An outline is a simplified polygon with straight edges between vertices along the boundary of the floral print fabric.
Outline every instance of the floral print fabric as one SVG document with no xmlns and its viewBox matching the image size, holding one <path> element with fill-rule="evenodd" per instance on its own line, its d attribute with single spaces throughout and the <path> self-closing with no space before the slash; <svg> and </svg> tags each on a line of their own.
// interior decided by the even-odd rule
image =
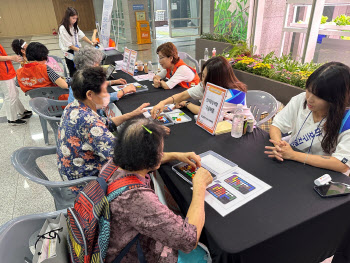
<svg viewBox="0 0 350 263">
<path fill-rule="evenodd" d="M 114 143 L 114 136 L 111 132 L 115 127 L 111 120 L 101 117 L 89 107 L 77 100 L 75 100 L 66 107 L 62 115 L 59 127 L 57 144 L 58 166 L 60 174 L 70 180 L 76 179 L 87 176 L 97 176 L 102 167 L 111 157 L 113 153 Z"/>
<path fill-rule="evenodd" d="M 146 260 L 153 263 L 160 262 L 177 262 L 178 254 L 178 250 L 188 253 L 195 248 L 197 240 L 197 230 L 195 226 L 188 223 L 188 218 L 184 219 L 180 216 L 175 214 L 166 206 L 161 203 L 155 193 L 150 186 L 151 179 L 148 174 L 144 177 L 137 175 L 138 179 L 144 183 L 145 187 L 128 190 L 119 196 L 110 203 L 111 220 L 111 230 L 109 247 L 107 251 L 106 263 L 112 262 L 119 254 L 124 247 L 139 233 L 141 234 L 139 240 Z M 138 262 L 136 246 L 135 244 L 126 255 L 121 262 L 123 263 L 132 262 Z M 108 185 L 120 177 L 126 175 L 126 171 L 118 169 L 108 181 Z"/>
</svg>

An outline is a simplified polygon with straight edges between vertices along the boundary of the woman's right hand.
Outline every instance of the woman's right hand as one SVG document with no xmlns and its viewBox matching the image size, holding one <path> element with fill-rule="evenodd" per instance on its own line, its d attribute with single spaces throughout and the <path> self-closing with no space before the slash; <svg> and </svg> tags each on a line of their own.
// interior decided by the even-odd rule
<svg viewBox="0 0 350 263">
<path fill-rule="evenodd" d="M 205 169 L 202 167 L 200 167 L 196 172 L 192 180 L 194 188 L 195 187 L 202 187 L 205 189 L 213 181 L 213 177 L 211 176 L 210 172 Z"/>
<path fill-rule="evenodd" d="M 163 112 L 165 105 L 163 102 L 160 102 L 156 105 L 155 105 L 151 111 L 151 115 L 154 120 L 159 114 Z"/>
<path fill-rule="evenodd" d="M 13 62 L 17 62 L 18 63 L 23 62 L 23 58 L 22 57 L 17 55 L 13 55 L 12 57 L 11 55 L 11 59 Z"/>
<path fill-rule="evenodd" d="M 160 76 L 156 76 L 158 75 L 154 76 L 153 81 L 153 85 L 155 88 L 159 88 L 161 85 L 160 80 L 161 82 L 161 80 Z"/>
<path fill-rule="evenodd" d="M 147 110 L 143 108 L 150 106 L 149 105 L 151 104 L 149 103 L 143 103 L 143 104 L 133 111 L 131 113 L 133 118 L 134 117 L 140 115 L 147 111 Z"/>
</svg>

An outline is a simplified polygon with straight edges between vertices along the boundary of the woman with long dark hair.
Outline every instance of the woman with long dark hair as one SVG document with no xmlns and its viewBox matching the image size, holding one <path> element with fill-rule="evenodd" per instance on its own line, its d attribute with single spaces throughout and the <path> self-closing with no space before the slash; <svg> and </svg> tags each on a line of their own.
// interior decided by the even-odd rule
<svg viewBox="0 0 350 263">
<path fill-rule="evenodd" d="M 23 39 L 14 39 L 11 45 L 12 49 L 16 55 L 21 56 L 23 58 L 23 62 L 21 62 L 21 66 L 22 66 L 27 62 L 26 53 L 26 49 L 28 45 Z"/>
<path fill-rule="evenodd" d="M 336 62 L 331 62 L 323 65 L 316 70 L 308 79 L 306 83 L 306 93 L 302 93 L 292 98 L 285 108 L 281 112 L 276 115 L 270 130 L 271 141 L 275 146 L 266 146 L 268 156 L 281 161 L 288 159 L 304 163 L 309 165 L 341 172 L 345 173 L 349 170 L 350 160 L 350 68 L 342 63 Z M 286 133 L 291 131 L 291 138 L 288 143 L 282 140 L 282 133 Z M 292 146 L 298 149 L 300 151 L 294 151 Z"/>
<path fill-rule="evenodd" d="M 71 77 L 73 77 L 76 70 L 74 64 L 73 59 L 75 51 L 79 51 L 81 45 L 79 41 L 82 40 L 92 45 L 96 44 L 88 39 L 83 32 L 79 29 L 78 24 L 79 19 L 78 16 L 78 11 L 72 7 L 68 7 L 62 20 L 59 29 L 59 45 L 64 54 L 66 63 Z"/>
<path fill-rule="evenodd" d="M 172 96 L 158 103 L 152 110 L 152 117 L 154 118 L 163 111 L 165 105 L 167 104 L 176 103 L 177 108 L 187 107 L 193 114 L 198 114 L 201 107 L 185 100 L 191 98 L 197 100 L 202 100 L 207 82 L 220 86 L 228 90 L 225 102 L 223 108 L 223 113 L 234 112 L 238 104 L 244 104 L 244 113 L 246 116 L 253 117 L 250 111 L 246 106 L 246 96 L 247 88 L 245 84 L 239 81 L 235 75 L 229 62 L 224 57 L 218 56 L 219 57 L 214 57 L 205 62 L 202 67 L 201 82 L 197 85 L 181 93 Z"/>
</svg>

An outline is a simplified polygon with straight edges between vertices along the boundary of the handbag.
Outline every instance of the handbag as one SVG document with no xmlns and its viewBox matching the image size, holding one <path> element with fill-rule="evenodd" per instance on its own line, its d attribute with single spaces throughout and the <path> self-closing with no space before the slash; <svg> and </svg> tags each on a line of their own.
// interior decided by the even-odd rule
<svg viewBox="0 0 350 263">
<path fill-rule="evenodd" d="M 55 219 L 46 219 L 44 224 L 39 233 L 38 238 L 35 244 L 35 252 L 32 263 L 70 263 L 69 259 L 67 239 L 67 224 L 65 215 L 62 213 Z"/>
</svg>

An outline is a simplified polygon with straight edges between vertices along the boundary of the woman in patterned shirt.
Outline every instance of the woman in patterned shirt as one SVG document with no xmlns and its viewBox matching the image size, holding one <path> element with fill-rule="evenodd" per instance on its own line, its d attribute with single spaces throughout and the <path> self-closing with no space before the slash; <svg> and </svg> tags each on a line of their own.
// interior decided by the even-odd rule
<svg viewBox="0 0 350 263">
<path fill-rule="evenodd" d="M 59 127 L 57 144 L 58 164 L 58 168 L 61 175 L 66 177 L 70 180 L 86 176 L 97 176 L 101 168 L 113 154 L 114 138 L 113 132 L 115 131 L 117 126 L 121 124 L 125 121 L 144 112 L 143 108 L 148 106 L 150 103 L 145 103 L 135 110 L 129 113 L 109 119 L 99 116 L 96 111 L 108 105 L 110 98 L 107 88 L 108 82 L 105 73 L 101 67 L 95 67 L 82 70 L 76 72 L 72 85 L 73 92 L 76 99 L 66 107 L 62 115 Z"/>
<path fill-rule="evenodd" d="M 121 178 L 131 174 L 137 177 L 142 186 L 137 188 L 133 188 L 124 192 L 110 203 L 111 221 L 110 220 L 111 230 L 109 245 L 105 262 L 110 263 L 118 256 L 124 247 L 140 233 L 139 240 L 146 262 L 204 262 L 205 253 L 203 249 L 196 247 L 203 228 L 205 219 L 204 200 L 206 188 L 212 181 L 212 176 L 208 171 L 200 167 L 200 157 L 192 152 L 187 153 L 163 152 L 165 131 L 160 125 L 148 119 L 135 118 L 127 122 L 118 133 L 113 159 L 107 163 L 103 170 L 112 162 L 119 167 L 109 179 L 108 184 L 117 181 Z M 185 219 L 175 214 L 166 206 L 161 203 L 151 186 L 149 172 L 157 170 L 161 164 L 174 160 L 178 160 L 198 168 L 193 180 L 193 187 L 192 200 Z M 133 245 L 123 258 L 122 262 L 139 262 L 135 245 Z"/>
</svg>

